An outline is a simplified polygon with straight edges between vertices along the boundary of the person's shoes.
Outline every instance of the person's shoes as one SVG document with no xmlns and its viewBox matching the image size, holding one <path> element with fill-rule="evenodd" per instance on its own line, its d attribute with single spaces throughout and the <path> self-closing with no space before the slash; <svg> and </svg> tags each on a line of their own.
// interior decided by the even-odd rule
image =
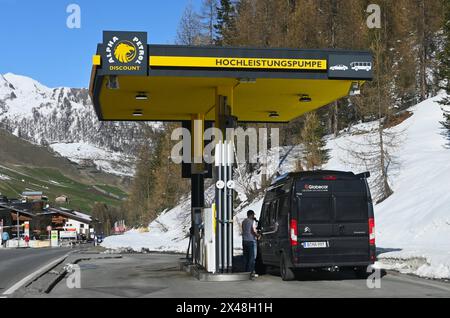
<svg viewBox="0 0 450 318">
<path fill-rule="evenodd" d="M 255 279 L 259 277 L 259 275 L 255 273 L 252 273 L 251 276 L 252 279 Z"/>
</svg>

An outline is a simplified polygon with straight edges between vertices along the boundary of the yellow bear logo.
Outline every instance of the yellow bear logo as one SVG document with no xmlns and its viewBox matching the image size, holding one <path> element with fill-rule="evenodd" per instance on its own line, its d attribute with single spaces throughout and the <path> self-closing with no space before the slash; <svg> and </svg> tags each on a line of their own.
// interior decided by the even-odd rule
<svg viewBox="0 0 450 318">
<path fill-rule="evenodd" d="M 132 61 L 136 56 L 136 51 L 135 47 L 130 44 L 122 42 L 123 43 L 118 44 L 114 52 L 114 55 L 119 62 L 124 63 L 128 63 Z"/>
</svg>

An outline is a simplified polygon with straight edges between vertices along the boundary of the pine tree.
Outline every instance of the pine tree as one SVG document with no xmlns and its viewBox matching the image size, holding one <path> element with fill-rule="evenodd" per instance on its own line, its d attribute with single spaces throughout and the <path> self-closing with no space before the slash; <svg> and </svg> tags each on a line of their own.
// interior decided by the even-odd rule
<svg viewBox="0 0 450 318">
<path fill-rule="evenodd" d="M 444 115 L 444 121 L 442 122 L 441 123 L 443 127 L 444 130 L 443 135 L 447 138 L 448 142 L 447 144 L 447 148 L 450 148 L 450 112 L 445 112 Z"/>
<path fill-rule="evenodd" d="M 367 135 L 362 143 L 358 143 L 354 142 L 346 147 L 350 155 L 355 161 L 354 166 L 363 166 L 372 173 L 371 185 L 374 191 L 377 202 L 382 202 L 394 193 L 389 182 L 389 178 L 394 167 L 398 166 L 396 159 L 392 154 L 398 146 L 399 140 L 399 134 L 388 130 L 394 109 L 394 102 L 392 89 L 393 75 L 389 70 L 391 70 L 393 61 L 389 57 L 386 48 L 388 40 L 384 30 L 374 30 L 371 35 L 371 49 L 374 55 L 375 64 L 374 67 L 374 81 L 364 88 L 364 92 L 363 101 L 366 105 L 366 111 L 371 117 L 376 119 L 378 123 L 376 129 Z"/>
<path fill-rule="evenodd" d="M 154 137 L 155 133 L 149 126 L 141 126 L 145 129 L 144 136 L 145 136 L 137 155 L 136 164 L 136 171 L 131 188 L 130 194 L 125 206 L 127 214 L 127 223 L 133 226 L 140 226 L 146 224 L 151 218 L 149 215 L 149 205 L 151 201 L 151 197 L 155 187 L 154 182 L 154 174 L 151 168 L 155 161 L 153 148 L 154 144 Z"/>
<path fill-rule="evenodd" d="M 444 15 L 444 19 L 445 23 L 443 29 L 443 47 L 441 51 L 438 55 L 438 70 L 436 75 L 439 82 L 439 88 L 445 91 L 448 96 L 444 97 L 440 102 L 440 104 L 450 106 L 450 2 L 445 0 Z"/>
<path fill-rule="evenodd" d="M 229 45 L 232 40 L 232 35 L 234 34 L 235 28 L 236 11 L 236 7 L 232 0 L 220 0 L 220 4 L 217 8 L 217 22 L 214 27 L 216 33 L 216 37 L 215 41 L 217 45 Z"/>
<path fill-rule="evenodd" d="M 412 30 L 416 37 L 416 44 L 418 49 L 415 53 L 417 56 L 418 76 L 417 81 L 420 100 L 423 100 L 427 98 L 432 90 L 431 84 L 429 82 L 427 73 L 433 69 L 432 60 L 435 47 L 436 34 L 442 27 L 442 5 L 448 4 L 448 0 L 414 0 L 412 3 L 412 7 L 408 10 L 414 22 Z"/>
<path fill-rule="evenodd" d="M 304 148 L 303 153 L 304 157 L 303 159 L 306 170 L 314 170 L 319 169 L 328 161 L 329 157 L 328 152 L 330 150 L 325 149 L 326 143 L 323 138 L 324 132 L 319 119 L 316 112 L 313 112 L 306 114 L 304 126 L 301 132 L 301 140 L 303 144 Z"/>
<path fill-rule="evenodd" d="M 444 106 L 450 106 L 450 2 L 444 0 L 444 21 L 445 23 L 443 29 L 443 47 L 441 51 L 438 55 L 438 64 L 437 79 L 439 83 L 439 88 L 445 91 L 447 95 L 442 100 L 438 102 Z M 442 123 L 444 130 L 444 134 L 449 141 L 447 146 L 450 147 L 450 111 L 446 111 L 444 114 L 444 120 Z"/>
<path fill-rule="evenodd" d="M 99 224 L 96 230 L 97 232 L 99 231 L 108 236 L 111 234 L 112 226 L 119 218 L 119 214 L 118 214 L 116 209 L 109 207 L 103 203 L 96 202 L 93 208 L 91 213 L 93 217 L 98 220 Z"/>
</svg>

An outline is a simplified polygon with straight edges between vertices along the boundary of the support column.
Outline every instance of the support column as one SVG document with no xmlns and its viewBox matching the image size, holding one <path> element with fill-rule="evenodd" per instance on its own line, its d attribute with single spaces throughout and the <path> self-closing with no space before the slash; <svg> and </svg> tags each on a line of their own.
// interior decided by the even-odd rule
<svg viewBox="0 0 450 318">
<path fill-rule="evenodd" d="M 224 88 L 217 88 L 216 93 L 216 122 L 215 126 L 222 131 L 224 139 L 216 145 L 216 154 L 215 174 L 214 178 L 216 182 L 216 242 L 216 266 L 218 273 L 231 273 L 233 264 L 233 218 L 234 214 L 233 201 L 234 192 L 233 175 L 233 162 L 234 156 L 232 144 L 232 140 L 227 139 L 226 128 L 234 128 L 236 119 L 232 117 L 233 101 L 233 87 L 226 87 Z"/>
<path fill-rule="evenodd" d="M 200 252 L 199 240 L 200 236 L 199 225 L 201 216 L 201 212 L 205 206 L 204 187 L 204 182 L 205 166 L 203 161 L 204 141 L 204 114 L 192 115 L 191 128 L 191 197 L 191 218 L 192 230 L 191 234 L 192 240 L 192 255 L 193 263 L 197 264 L 199 260 Z"/>
</svg>

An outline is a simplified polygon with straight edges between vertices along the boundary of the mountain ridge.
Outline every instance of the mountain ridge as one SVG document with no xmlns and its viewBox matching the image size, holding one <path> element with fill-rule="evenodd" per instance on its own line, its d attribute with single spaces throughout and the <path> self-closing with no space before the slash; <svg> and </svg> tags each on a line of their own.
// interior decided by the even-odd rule
<svg viewBox="0 0 450 318">
<path fill-rule="evenodd" d="M 29 77 L 10 73 L 0 74 L 0 127 L 22 139 L 38 145 L 49 146 L 56 145 L 60 154 L 77 163 L 84 159 L 93 161 L 99 170 L 119 175 L 134 176 L 134 155 L 144 139 L 143 125 L 153 125 L 149 123 L 125 122 L 100 122 L 95 113 L 87 88 L 72 88 L 66 87 L 50 88 Z M 88 158 L 72 158 L 62 146 L 71 144 L 86 145 L 89 151 L 81 149 L 81 153 L 89 153 Z M 110 153 L 114 153 L 114 159 L 112 163 L 104 163 L 111 160 Z"/>
</svg>

